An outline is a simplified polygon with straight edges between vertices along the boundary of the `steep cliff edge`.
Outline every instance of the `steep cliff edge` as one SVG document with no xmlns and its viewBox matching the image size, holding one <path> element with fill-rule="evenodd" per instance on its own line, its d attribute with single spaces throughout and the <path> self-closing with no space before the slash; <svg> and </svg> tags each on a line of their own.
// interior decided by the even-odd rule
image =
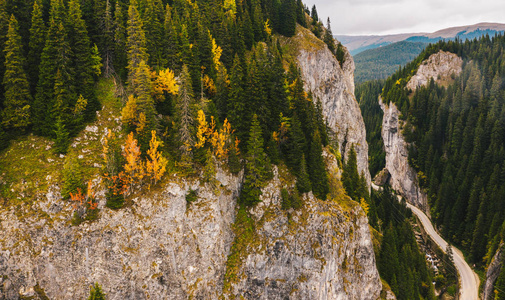
<svg viewBox="0 0 505 300">
<path fill-rule="evenodd" d="M 60 199 L 59 187 L 54 187 L 32 207 L 16 208 L 0 210 L 2 236 L 0 240 L 0 291 L 1 299 L 13 299 L 45 295 L 52 299 L 81 299 L 86 297 L 89 284 L 99 281 L 110 299 L 189 299 L 218 299 L 223 293 L 223 285 L 230 281 L 226 268 L 232 243 L 240 242 L 243 236 L 234 236 L 233 226 L 236 216 L 236 201 L 241 181 L 240 177 L 230 175 L 218 168 L 216 186 L 176 178 L 168 182 L 158 191 L 136 196 L 128 207 L 115 211 L 104 208 L 103 194 L 99 195 L 101 215 L 98 221 L 70 227 L 71 204 Z M 377 299 L 382 287 L 376 265 L 367 219 L 359 205 L 344 195 L 340 185 L 341 199 L 319 201 L 310 193 L 305 196 L 303 209 L 288 212 L 281 209 L 280 189 L 286 186 L 285 180 L 280 180 L 276 166 L 274 178 L 264 190 L 261 203 L 250 211 L 254 224 L 253 238 L 240 258 L 237 275 L 225 297 L 232 299 L 242 296 L 251 299 Z M 185 198 L 190 188 L 198 191 L 198 200 L 188 205 Z"/>
<path fill-rule="evenodd" d="M 379 103 L 384 113 L 381 132 L 384 143 L 384 149 L 386 153 L 386 168 L 390 175 L 389 183 L 391 187 L 405 197 L 407 201 L 426 212 L 427 210 L 427 196 L 420 188 L 418 184 L 417 174 L 413 168 L 409 165 L 407 144 L 401 132 L 401 126 L 399 118 L 401 113 L 394 103 L 387 104 L 383 103 L 382 98 L 379 96 Z"/>
<path fill-rule="evenodd" d="M 416 171 L 408 164 L 408 155 L 407 144 L 402 134 L 402 123 L 399 118 L 401 113 L 394 103 L 383 103 L 382 97 L 379 97 L 379 103 L 384 113 L 381 132 L 384 143 L 384 149 L 386 153 L 386 168 L 390 174 L 390 182 L 391 186 L 405 197 L 408 202 L 418 207 L 428 213 L 427 195 L 420 189 Z M 414 91 L 421 86 L 426 86 L 432 78 L 440 85 L 445 85 L 462 72 L 462 59 L 455 54 L 443 51 L 439 51 L 421 63 L 416 73 L 412 76 L 407 84 L 407 88 Z"/>
<path fill-rule="evenodd" d="M 211 185 L 179 179 L 166 183 L 160 191 L 139 195 L 133 199 L 131 206 L 115 211 L 103 207 L 105 200 L 100 194 L 101 215 L 98 221 L 77 226 L 70 226 L 72 211 L 70 203 L 61 199 L 58 187 L 53 187 L 43 199 L 39 199 L 32 207 L 14 208 L 0 211 L 2 235 L 0 239 L 0 272 L 3 276 L 0 289 L 5 299 L 17 299 L 19 294 L 28 297 L 35 295 L 34 286 L 38 285 L 50 299 L 82 299 L 87 297 L 87 285 L 99 281 L 111 299 L 153 299 L 168 296 L 172 299 L 186 299 L 191 296 L 215 300 L 220 293 L 226 268 L 227 255 L 234 237 L 231 226 L 235 218 L 235 207 L 240 181 L 239 177 L 229 175 L 219 170 L 216 176 L 219 188 L 215 189 Z M 185 196 L 190 188 L 198 191 L 198 200 L 187 207 Z"/>
<path fill-rule="evenodd" d="M 349 52 L 345 48 L 345 59 L 341 65 L 323 42 L 317 38 L 307 29 L 297 25 L 296 36 L 282 41 L 284 43 L 289 43 L 291 48 L 296 49 L 292 55 L 296 58 L 302 74 L 306 91 L 311 91 L 314 98 L 321 101 L 324 115 L 333 134 L 337 137 L 341 153 L 347 158 L 353 144 L 356 150 L 358 171 L 364 174 L 368 185 L 370 185 L 371 178 L 368 166 L 368 145 L 366 141 L 366 130 L 357 100 L 354 95 L 354 62 Z"/>
<path fill-rule="evenodd" d="M 487 269 L 483 292 L 483 300 L 487 300 L 494 299 L 495 294 L 494 293 L 494 285 L 500 273 L 503 266 L 504 245 L 502 242 L 498 248 L 489 265 Z"/>
<path fill-rule="evenodd" d="M 345 195 L 339 181 L 333 181 L 338 185 L 332 187 L 331 199 L 324 201 L 318 200 L 311 193 L 304 195 L 304 204 L 301 209 L 287 213 L 281 209 L 281 199 L 280 190 L 282 186 L 276 171 L 275 178 L 265 189 L 265 199 L 256 207 L 250 211 L 256 225 L 254 234 L 250 240 L 244 241 L 242 247 L 241 262 L 234 275 L 235 280 L 230 282 L 231 295 L 239 295 L 245 299 L 379 299 L 382 287 L 376 264 L 367 218 L 360 206 Z M 331 155 L 326 156 L 334 160 Z"/>
<path fill-rule="evenodd" d="M 304 197 L 304 206 L 296 211 L 280 209 L 280 189 L 294 187 L 294 177 L 281 165 L 275 177 L 264 190 L 261 203 L 250 211 L 254 225 L 254 242 L 241 253 L 235 269 L 230 269 L 233 260 L 232 247 L 244 239 L 235 229 L 239 217 L 237 203 L 242 177 L 232 175 L 218 166 L 213 184 L 177 174 L 169 174 L 153 189 L 144 188 L 131 198 L 123 208 L 116 210 L 106 209 L 103 188 L 99 175 L 101 143 L 108 126 L 119 132 L 117 110 L 105 103 L 105 107 L 98 116 L 98 121 L 88 127 L 75 139 L 71 149 L 84 166 L 95 171 L 89 177 L 93 179 L 100 210 L 99 218 L 92 222 L 86 221 L 78 226 L 71 226 L 73 208 L 71 202 L 60 198 L 61 171 L 65 157 L 55 157 L 44 139 L 33 137 L 14 142 L 4 159 L 19 160 L 22 168 L 31 163 L 37 168 L 35 173 L 23 173 L 19 180 L 6 183 L 5 174 L 0 177 L 0 184 L 8 186 L 14 205 L 0 205 L 0 299 L 77 299 L 87 299 L 90 283 L 99 282 L 110 299 L 209 299 L 251 297 L 278 299 L 288 296 L 292 299 L 378 299 L 382 285 L 377 270 L 367 219 L 360 206 L 346 196 L 339 197 L 338 201 L 321 201 L 308 194 Z M 336 159 L 326 151 L 328 168 L 334 172 L 338 166 Z M 196 190 L 198 196 L 196 202 L 188 203 L 186 199 L 189 190 Z M 337 171 L 333 179 L 343 192 Z M 230 273 L 237 273 L 238 280 L 234 280 Z M 28 182 L 24 179 L 30 175 L 34 182 Z M 6 173 L 22 172 L 13 169 Z"/>
</svg>

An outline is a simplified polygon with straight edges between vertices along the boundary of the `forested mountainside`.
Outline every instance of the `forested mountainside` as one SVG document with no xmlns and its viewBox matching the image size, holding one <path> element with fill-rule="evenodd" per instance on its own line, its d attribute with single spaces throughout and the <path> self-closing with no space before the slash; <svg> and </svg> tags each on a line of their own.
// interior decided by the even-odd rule
<svg viewBox="0 0 505 300">
<path fill-rule="evenodd" d="M 373 80 L 384 80 L 394 73 L 401 67 L 405 65 L 417 57 L 428 44 L 427 43 L 417 42 L 401 41 L 395 43 L 372 49 L 369 49 L 354 55 L 354 58 L 356 66 L 355 79 L 357 84 Z"/>
<path fill-rule="evenodd" d="M 70 141 L 95 115 L 100 106 L 94 86 L 102 70 L 105 76 L 113 76 L 125 99 L 122 120 L 128 132 L 134 132 L 133 140 L 138 140 L 142 156 L 147 155 L 152 129 L 165 142 L 166 152 L 186 163 L 197 162 L 204 164 L 209 158 L 205 149 L 207 123 L 228 130 L 228 141 L 220 141 L 235 152 L 245 151 L 253 118 L 256 114 L 269 161 L 277 162 L 282 157 L 294 172 L 312 180 L 312 185 L 305 185 L 302 190 L 312 190 L 323 199 L 328 189 L 326 175 L 321 171 L 320 147 L 329 143 L 320 106 L 304 92 L 300 75 L 293 61 L 283 60 L 282 51 L 272 35 L 275 31 L 288 37 L 294 34 L 297 22 L 312 29 L 317 35 L 322 36 L 336 56 L 341 57 L 341 47 L 336 46 L 330 31 L 323 28 L 322 23 L 307 16 L 308 10 L 300 1 L 264 2 L 257 1 L 236 3 L 174 1 L 170 3 L 155 1 L 110 2 L 106 1 L 87 2 L 71 1 L 67 3 L 61 1 L 22 3 L 2 1 L 0 8 L 3 26 L 1 37 L 5 44 L 3 51 L 3 90 L 1 95 L 3 147 L 7 140 L 31 132 L 54 139 L 56 152 L 66 153 Z M 283 63 L 291 63 L 288 73 L 284 73 Z M 312 14 L 318 16 L 314 7 Z"/>
<path fill-rule="evenodd" d="M 505 194 L 504 160 L 505 124 L 504 88 L 503 79 L 505 75 L 504 36 L 498 35 L 492 38 L 486 36 L 478 40 L 462 42 L 441 42 L 427 47 L 418 58 L 386 80 L 381 93 L 382 101 L 386 104 L 394 103 L 401 111 L 400 120 L 403 135 L 409 146 L 409 163 L 417 170 L 418 183 L 427 194 L 432 216 L 444 236 L 460 247 L 468 254 L 469 260 L 479 267 L 486 267 L 494 256 L 503 238 L 504 216 L 503 198 Z M 432 55 L 441 50 L 454 53 L 463 59 L 463 69 L 460 75 L 455 74 L 448 78 L 435 78 L 413 91 L 407 87 L 420 65 Z M 380 83 L 368 83 L 357 89 L 363 102 L 379 89 Z M 377 147 L 370 152 L 371 165 L 380 164 L 383 150 Z M 365 123 L 370 126 L 366 131 L 377 132 L 380 123 L 364 114 Z M 502 289 L 497 289 L 498 297 L 503 293 Z"/>
<path fill-rule="evenodd" d="M 144 299 L 170 295 L 178 299 L 194 298 L 297 298 L 301 299 L 378 298 L 382 287 L 377 269 L 370 231 L 364 209 L 371 205 L 367 179 L 357 168 L 360 161 L 351 142 L 337 140 L 325 121 L 332 110 L 324 110 L 320 100 L 307 90 L 297 65 L 301 49 L 311 67 L 349 73 L 350 83 L 332 75 L 314 80 L 314 88 L 337 85 L 343 101 L 331 100 L 347 107 L 357 107 L 352 91 L 352 57 L 332 37 L 329 22 L 326 29 L 318 19 L 315 6 L 310 10 L 299 1 L 159 1 L 155 0 L 107 1 L 26 1 L 0 0 L 0 29 L 2 89 L 0 96 L 1 119 L 0 188 L 1 251 L 0 258 L 0 295 L 8 299 L 82 298 L 107 292 L 109 297 Z M 345 128 L 363 123 L 358 111 L 346 121 Z M 350 149 L 343 160 L 338 149 Z M 323 44 L 312 50 L 314 38 Z M 364 141 L 357 149 L 367 149 Z"/>
</svg>

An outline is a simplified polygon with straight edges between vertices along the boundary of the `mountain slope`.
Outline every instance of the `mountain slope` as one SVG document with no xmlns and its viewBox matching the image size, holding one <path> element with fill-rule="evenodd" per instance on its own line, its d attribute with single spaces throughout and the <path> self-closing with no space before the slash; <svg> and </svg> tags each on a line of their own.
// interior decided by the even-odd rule
<svg viewBox="0 0 505 300">
<path fill-rule="evenodd" d="M 355 80 L 357 84 L 365 81 L 381 79 L 385 79 L 396 71 L 397 71 L 399 67 L 405 65 L 419 55 L 423 49 L 427 46 L 427 44 L 419 42 L 400 41 L 395 43 L 380 47 L 363 51 L 355 55 L 354 59 L 356 67 L 355 76 Z"/>
</svg>

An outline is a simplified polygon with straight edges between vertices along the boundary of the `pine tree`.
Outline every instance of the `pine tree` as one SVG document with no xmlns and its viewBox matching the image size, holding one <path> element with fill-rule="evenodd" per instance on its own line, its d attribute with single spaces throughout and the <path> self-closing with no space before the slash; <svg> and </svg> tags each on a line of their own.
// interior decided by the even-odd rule
<svg viewBox="0 0 505 300">
<path fill-rule="evenodd" d="M 80 83 L 76 85 L 76 94 L 81 95 L 88 100 L 86 115 L 88 119 L 92 118 L 96 115 L 95 111 L 99 110 L 100 106 L 95 93 L 94 82 L 94 71 L 92 66 L 91 47 L 85 23 L 82 18 L 82 14 L 79 2 L 78 0 L 70 0 L 68 4 L 68 32 L 70 48 L 72 49 L 73 57 L 73 67 L 75 71 L 75 81 Z"/>
<path fill-rule="evenodd" d="M 126 77 L 125 70 L 126 70 L 127 62 L 126 42 L 127 38 L 125 23 L 125 19 L 123 11 L 119 1 L 117 1 L 116 4 L 114 14 L 114 68 L 117 74 L 123 79 Z"/>
<path fill-rule="evenodd" d="M 90 297 L 89 295 L 88 300 L 106 300 L 105 294 L 102 290 L 101 286 L 97 283 L 95 283 L 93 287 L 92 285 L 90 291 Z"/>
<path fill-rule="evenodd" d="M 194 106 L 194 99 L 190 75 L 187 66 L 183 65 L 181 74 L 180 75 L 180 87 L 176 105 L 176 118 L 177 136 L 179 144 L 179 152 L 181 156 L 181 160 L 188 164 L 192 156 L 191 148 L 194 144 L 193 136 L 195 115 Z"/>
<path fill-rule="evenodd" d="M 297 189 L 300 193 L 305 193 L 310 191 L 311 189 L 311 184 L 309 176 L 307 170 L 305 156 L 303 153 L 302 158 L 300 163 L 301 165 L 299 168 L 296 185 Z"/>
<path fill-rule="evenodd" d="M 295 0 L 283 0 L 281 5 L 280 16 L 281 24 L 279 28 L 279 33 L 285 36 L 290 37 L 295 35 L 297 14 L 296 13 L 296 4 Z"/>
<path fill-rule="evenodd" d="M 143 23 L 139 13 L 135 5 L 130 5 L 128 10 L 127 37 L 128 65 L 127 64 L 128 74 L 128 89 L 135 94 L 138 88 L 135 83 L 136 73 L 139 69 L 138 67 L 141 61 L 148 62 L 148 57 L 146 45 L 146 39 L 143 27 Z"/>
<path fill-rule="evenodd" d="M 5 92 L 4 108 L 2 112 L 2 125 L 6 128 L 22 132 L 26 129 L 29 124 L 30 118 L 30 105 L 32 101 L 28 82 L 26 74 L 23 68 L 25 61 L 22 49 L 21 38 L 18 33 L 19 27 L 16 19 L 13 14 L 10 18 L 6 44 L 3 51 L 5 54 L 5 73 L 3 79 L 3 84 Z"/>
<path fill-rule="evenodd" d="M 6 4 L 7 0 L 0 0 L 0 49 L 2 49 L 5 44 L 6 41 L 7 31 L 8 33 L 9 16 L 7 13 Z M 0 50 L 0 78 L 2 77 L 5 72 L 4 62 L 5 60 L 4 52 Z M 2 107 L 3 99 L 3 89 L 0 85 L 0 107 Z"/>
<path fill-rule="evenodd" d="M 149 146 L 149 142 L 151 138 L 151 131 L 156 130 L 157 126 L 156 111 L 153 98 L 151 96 L 152 87 L 151 82 L 151 74 L 149 68 L 144 61 L 141 61 L 138 66 L 133 79 L 134 86 L 136 86 L 137 104 L 137 112 L 140 116 L 142 113 L 145 118 L 145 124 L 139 125 L 143 122 L 140 122 L 136 129 L 137 130 L 138 138 L 142 153 L 146 153 Z"/>
<path fill-rule="evenodd" d="M 143 18 L 145 26 L 146 44 L 149 60 L 149 65 L 156 66 L 160 68 L 165 65 L 163 58 L 163 31 L 162 20 L 160 20 L 160 15 L 163 16 L 164 14 L 163 7 L 161 1 L 157 0 L 148 0 Z"/>
<path fill-rule="evenodd" d="M 254 114 L 252 119 L 247 146 L 247 151 L 245 159 L 245 169 L 244 182 L 240 196 L 240 204 L 247 206 L 253 206 L 261 200 L 259 198 L 262 193 L 261 189 L 265 184 L 270 175 L 270 170 L 271 168 L 269 160 L 264 151 L 263 144 L 262 131 L 256 114 Z"/>
<path fill-rule="evenodd" d="M 316 130 L 313 135 L 310 146 L 309 153 L 308 166 L 310 166 L 309 171 L 310 178 L 312 183 L 312 190 L 315 196 L 322 200 L 326 200 L 329 190 L 328 175 L 326 171 L 325 164 L 322 155 L 322 149 L 319 131 Z"/>
<path fill-rule="evenodd" d="M 330 19 L 328 16 L 327 23 L 327 27 L 324 36 L 323 40 L 327 45 L 330 51 L 335 54 L 335 42 L 331 29 L 330 23 Z"/>
<path fill-rule="evenodd" d="M 114 71 L 113 61 L 114 59 L 114 23 L 112 13 L 112 6 L 110 0 L 106 0 L 106 3 L 104 19 L 104 26 L 103 30 L 104 40 L 103 44 L 104 48 L 103 50 L 104 64 L 103 63 L 104 69 L 104 73 L 105 77 L 109 77 Z"/>
<path fill-rule="evenodd" d="M 343 170 L 342 178 L 342 182 L 347 193 L 354 201 L 359 201 L 359 197 L 358 190 L 360 185 L 359 183 L 360 179 L 359 174 L 357 168 L 357 160 L 356 153 L 354 149 L 354 145 L 352 145 L 347 161 L 344 165 Z"/>
<path fill-rule="evenodd" d="M 32 112 L 33 120 L 33 129 L 38 134 L 48 136 L 54 136 L 55 125 L 58 119 L 59 112 L 54 110 L 55 100 L 55 83 L 57 71 L 59 70 L 63 86 L 68 91 L 72 90 L 73 82 L 73 71 L 70 65 L 71 51 L 68 42 L 66 30 L 63 25 L 65 18 L 65 11 L 64 6 L 61 0 L 51 0 L 49 27 L 45 45 L 41 55 L 41 59 L 37 89 Z M 65 123 L 72 120 L 61 117 L 60 121 Z"/>
<path fill-rule="evenodd" d="M 164 58 L 166 61 L 168 66 L 172 68 L 177 69 L 178 64 L 177 57 L 177 52 L 178 44 L 177 33 L 172 16 L 172 8 L 167 4 L 165 11 L 166 11 L 165 19 L 164 24 L 164 35 L 165 33 L 164 39 L 165 43 L 164 44 Z"/>
<path fill-rule="evenodd" d="M 32 20 L 30 31 L 29 49 L 28 56 L 28 71 L 31 93 L 35 94 L 37 82 L 39 78 L 39 69 L 41 58 L 41 54 L 44 48 L 46 35 L 46 28 L 45 24 L 43 20 L 43 13 L 42 0 L 36 0 L 33 5 Z"/>
<path fill-rule="evenodd" d="M 235 55 L 230 75 L 230 86 L 228 108 L 228 120 L 237 127 L 237 135 L 240 140 L 245 140 L 247 132 L 247 126 L 249 126 L 247 121 L 246 112 L 244 93 L 244 71 L 238 55 Z"/>
</svg>

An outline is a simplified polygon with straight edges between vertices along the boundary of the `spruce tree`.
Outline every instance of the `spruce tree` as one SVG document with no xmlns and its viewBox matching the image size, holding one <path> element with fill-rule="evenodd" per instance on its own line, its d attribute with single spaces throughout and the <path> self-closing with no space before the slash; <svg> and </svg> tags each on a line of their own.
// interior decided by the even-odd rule
<svg viewBox="0 0 505 300">
<path fill-rule="evenodd" d="M 149 147 L 149 142 L 151 138 L 151 131 L 156 130 L 157 126 L 156 111 L 153 98 L 151 96 L 152 87 L 151 86 L 151 76 L 149 68 L 144 61 L 141 61 L 138 66 L 138 70 L 135 71 L 136 76 L 133 81 L 137 89 L 136 93 L 137 97 L 137 105 L 138 113 L 143 115 L 145 118 L 145 124 L 137 127 L 138 140 L 142 153 L 146 153 Z"/>
<path fill-rule="evenodd" d="M 9 21 L 9 17 L 7 13 L 6 4 L 6 0 L 0 0 L 0 49 L 2 49 L 5 45 L 8 28 Z M 5 59 L 4 52 L 0 50 L 0 77 L 1 75 L 2 77 L 5 72 L 5 68 L 4 63 Z M 3 89 L 0 85 L 0 107 L 2 107 L 3 99 Z"/>
<path fill-rule="evenodd" d="M 183 162 L 187 164 L 192 157 L 191 147 L 194 145 L 194 140 L 193 136 L 195 115 L 194 106 L 194 99 L 190 75 L 187 66 L 183 65 L 181 74 L 180 75 L 180 89 L 177 98 L 175 114 L 177 132 L 176 133 L 179 144 L 179 153 Z"/>
<path fill-rule="evenodd" d="M 3 84 L 5 92 L 4 108 L 2 112 L 2 125 L 6 128 L 22 132 L 26 129 L 29 124 L 30 118 L 30 107 L 32 100 L 30 92 L 29 85 L 26 74 L 23 68 L 25 61 L 22 49 L 21 38 L 18 32 L 19 28 L 18 23 L 14 15 L 11 15 L 5 47 L 3 51 L 5 55 L 5 73 L 3 79 Z"/>
<path fill-rule="evenodd" d="M 57 117 L 53 108 L 55 100 L 55 81 L 57 70 L 60 70 L 61 75 L 65 85 L 74 83 L 71 79 L 70 59 L 71 55 L 66 31 L 63 25 L 65 18 L 65 10 L 62 0 L 52 0 L 50 11 L 49 26 L 44 48 L 41 55 L 41 60 L 39 72 L 39 79 L 32 112 L 32 121 L 34 131 L 38 134 L 48 136 L 54 136 L 54 131 Z M 61 119 L 61 122 L 66 122 L 71 120 Z"/>
<path fill-rule="evenodd" d="M 345 164 L 344 164 L 342 176 L 342 182 L 347 193 L 353 200 L 358 201 L 360 200 L 358 191 L 360 184 L 360 177 L 357 168 L 357 158 L 356 153 L 354 149 L 354 145 L 352 145 L 349 155 Z"/>
<path fill-rule="evenodd" d="M 127 36 L 128 66 L 127 64 L 128 74 L 128 87 L 131 93 L 136 93 L 138 87 L 135 84 L 136 73 L 139 69 L 138 67 L 141 61 L 148 62 L 148 57 L 146 45 L 146 39 L 143 27 L 143 22 L 135 5 L 130 5 L 128 11 Z"/>
<path fill-rule="evenodd" d="M 119 0 L 116 4 L 114 14 L 114 25 L 113 23 L 114 31 L 114 68 L 117 73 L 123 81 L 126 77 L 127 55 L 126 47 L 127 33 L 125 23 L 125 17 L 121 6 Z"/>
<path fill-rule="evenodd" d="M 82 14 L 79 2 L 78 0 L 70 0 L 68 4 L 68 14 L 67 18 L 69 43 L 73 54 L 73 67 L 75 71 L 75 81 L 79 83 L 76 86 L 76 94 L 81 95 L 87 100 L 86 115 L 88 119 L 95 116 L 95 111 L 100 109 L 100 105 L 96 97 L 94 85 L 94 71 L 92 67 L 91 52 L 91 47 L 85 23 L 82 18 Z"/>
<path fill-rule="evenodd" d="M 317 129 L 313 135 L 311 141 L 309 152 L 308 167 L 309 165 L 309 173 L 312 184 L 312 190 L 315 196 L 322 200 L 326 200 L 329 190 L 328 175 L 326 171 L 325 164 L 322 155 L 322 149 L 319 131 Z"/>
<path fill-rule="evenodd" d="M 301 193 L 305 193 L 310 191 L 311 189 L 311 184 L 309 176 L 307 171 L 307 167 L 304 153 L 302 156 L 301 163 L 300 161 L 301 167 L 300 165 L 296 184 L 297 190 Z"/>
<path fill-rule="evenodd" d="M 163 7 L 161 1 L 157 0 L 147 0 L 147 4 L 145 12 L 143 18 L 145 26 L 146 46 L 149 59 L 149 65 L 153 66 L 162 67 L 164 66 L 163 53 L 163 31 L 162 20 L 160 20 L 160 13 L 163 17 Z"/>
<path fill-rule="evenodd" d="M 101 286 L 97 283 L 95 283 L 94 286 L 91 286 L 90 293 L 88 300 L 104 300 L 106 299 L 105 294 L 102 290 Z"/>
<path fill-rule="evenodd" d="M 240 196 L 240 204 L 247 206 L 252 206 L 256 204 L 261 200 L 259 198 L 262 193 L 261 188 L 265 186 L 266 180 L 270 178 L 271 166 L 269 160 L 264 151 L 263 144 L 262 131 L 256 114 L 254 114 L 251 123 L 251 127 L 249 133 L 249 139 L 247 145 L 247 152 L 245 158 L 245 168 L 244 181 Z"/>
<path fill-rule="evenodd" d="M 235 56 L 230 74 L 230 86 L 228 108 L 228 119 L 237 129 L 237 135 L 240 140 L 245 140 L 247 132 L 247 128 L 248 124 L 246 114 L 244 86 L 244 71 L 241 62 L 237 54 Z"/>
<path fill-rule="evenodd" d="M 39 69 L 41 57 L 42 52 L 45 44 L 46 32 L 46 28 L 45 24 L 43 20 L 43 13 L 42 0 L 36 0 L 33 5 L 32 20 L 30 31 L 30 35 L 28 57 L 28 71 L 31 93 L 35 94 L 37 84 L 39 77 Z"/>
</svg>

